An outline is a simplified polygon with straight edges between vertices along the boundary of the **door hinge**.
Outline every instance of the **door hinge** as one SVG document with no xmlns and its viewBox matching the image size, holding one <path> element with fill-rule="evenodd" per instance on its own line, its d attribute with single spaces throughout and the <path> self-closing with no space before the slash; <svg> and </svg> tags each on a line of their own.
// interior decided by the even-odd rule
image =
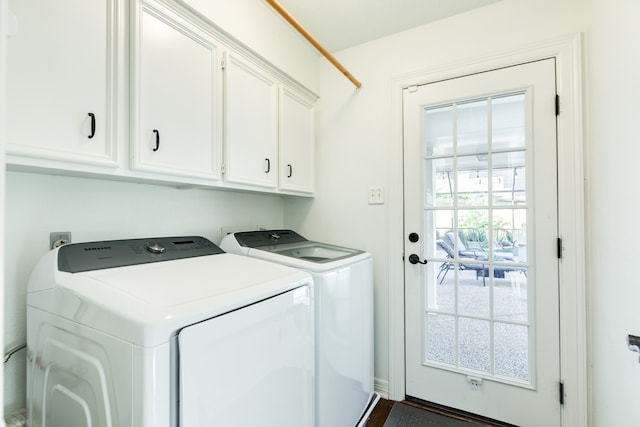
<svg viewBox="0 0 640 427">
<path fill-rule="evenodd" d="M 223 174 L 224 175 L 226 171 L 226 164 L 223 162 L 221 165 L 221 174 Z"/>
<path fill-rule="evenodd" d="M 563 239 L 559 238 L 557 240 L 557 258 L 560 259 L 562 258 L 562 254 L 563 248 L 562 240 Z"/>
<path fill-rule="evenodd" d="M 226 51 L 222 53 L 221 65 L 221 69 L 224 70 L 226 66 L 227 53 Z"/>
<path fill-rule="evenodd" d="M 564 405 L 565 401 L 564 392 L 564 386 L 563 382 L 560 382 L 559 385 L 559 400 L 561 405 Z"/>
<path fill-rule="evenodd" d="M 556 94 L 555 99 L 555 114 L 557 117 L 560 113 L 560 98 L 558 94 Z"/>
</svg>

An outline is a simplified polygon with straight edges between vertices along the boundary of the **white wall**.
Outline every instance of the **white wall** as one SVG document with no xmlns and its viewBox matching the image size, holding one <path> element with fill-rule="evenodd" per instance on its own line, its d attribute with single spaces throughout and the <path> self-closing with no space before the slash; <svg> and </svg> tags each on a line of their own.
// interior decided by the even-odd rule
<svg viewBox="0 0 640 427">
<path fill-rule="evenodd" d="M 636 178 L 640 156 L 640 139 L 637 126 L 640 115 L 640 80 L 637 73 L 640 68 L 640 28 L 637 21 L 640 16 L 640 3 L 636 0 L 589 0 L 588 64 L 589 76 L 587 87 L 589 102 L 588 130 L 589 140 L 589 198 L 587 210 L 590 216 L 590 261 L 591 309 L 590 313 L 593 374 L 591 380 L 593 426 L 640 426 L 640 414 L 638 407 L 640 396 L 640 366 L 637 354 L 626 349 L 625 340 L 628 334 L 640 335 L 640 285 L 636 263 L 638 243 L 635 238 L 640 216 L 640 192 Z"/>
<path fill-rule="evenodd" d="M 635 268 L 636 244 L 634 237 L 640 213 L 639 191 L 634 180 L 640 148 L 636 123 L 639 115 L 640 83 L 638 79 L 640 35 L 637 19 L 640 14 L 640 4 L 635 0 L 513 0 L 498 3 L 485 8 L 340 52 L 336 55 L 363 84 L 357 93 L 343 77 L 327 66 L 321 64 L 320 91 L 322 96 L 318 110 L 318 196 L 314 201 L 296 200 L 286 201 L 286 222 L 294 225 L 303 233 L 313 237 L 356 245 L 373 252 L 376 259 L 376 375 L 383 383 L 388 377 L 388 291 L 390 286 L 403 286 L 399 278 L 388 278 L 389 240 L 386 230 L 390 206 L 367 206 L 366 192 L 369 185 L 385 185 L 387 196 L 401 197 L 400 188 L 389 174 L 395 168 L 388 163 L 394 160 L 393 129 L 392 79 L 420 70 L 432 70 L 533 43 L 581 31 L 585 36 L 585 119 L 587 204 L 589 255 L 587 276 L 590 300 L 587 308 L 589 317 L 588 334 L 590 353 L 590 425 L 599 427 L 640 425 L 637 403 L 640 392 L 640 368 L 637 355 L 625 347 L 626 334 L 640 334 L 640 286 Z"/>
<path fill-rule="evenodd" d="M 29 274 L 35 263 L 48 249 L 48 234 L 52 231 L 71 231 L 73 241 L 83 241 L 154 236 L 196 234 L 219 242 L 221 226 L 263 225 L 269 227 L 283 227 L 284 203 L 282 197 L 208 190 L 180 190 L 169 187 L 13 172 L 7 174 L 6 205 L 6 237 L 2 239 L 7 248 L 4 295 L 4 339 L 6 348 L 26 341 L 25 292 Z M 193 1 L 188 2 L 194 6 L 203 7 L 215 23 L 285 72 L 314 91 L 318 87 L 317 70 L 318 54 L 265 3 L 250 0 L 222 1 Z M 20 351 L 4 367 L 5 414 L 25 406 L 25 351 Z"/>
<path fill-rule="evenodd" d="M 296 226 L 304 235 L 363 248 L 373 253 L 375 262 L 375 375 L 382 386 L 389 378 L 389 286 L 403 286 L 402 277 L 389 277 L 389 262 L 401 262 L 402 253 L 389 254 L 390 239 L 403 237 L 388 235 L 388 219 L 395 202 L 402 201 L 401 181 L 390 174 L 401 171 L 401 165 L 393 164 L 401 155 L 401 147 L 391 145 L 398 139 L 394 133 L 394 119 L 399 113 L 393 110 L 393 81 L 419 70 L 434 70 L 488 56 L 547 40 L 584 31 L 584 8 L 582 0 L 509 0 L 339 52 L 335 55 L 364 85 L 357 92 L 341 74 L 321 62 L 319 105 L 317 117 L 318 138 L 316 142 L 317 158 L 317 196 L 314 201 L 300 200 L 287 201 L 285 222 Z M 367 188 L 380 185 L 385 187 L 387 203 L 382 206 L 367 205 Z"/>
</svg>

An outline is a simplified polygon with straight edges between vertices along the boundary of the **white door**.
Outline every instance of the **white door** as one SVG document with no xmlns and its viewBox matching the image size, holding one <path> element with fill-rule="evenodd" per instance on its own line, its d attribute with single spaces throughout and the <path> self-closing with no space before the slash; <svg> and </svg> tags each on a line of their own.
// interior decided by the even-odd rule
<svg viewBox="0 0 640 427">
<path fill-rule="evenodd" d="M 282 86 L 280 92 L 279 137 L 279 188 L 286 190 L 308 193 L 313 193 L 314 189 L 314 122 L 313 117 L 314 113 L 313 104 L 296 93 L 292 90 Z"/>
<path fill-rule="evenodd" d="M 133 167 L 138 170 L 209 179 L 220 179 L 221 135 L 221 84 L 219 48 L 207 34 L 155 3 L 140 2 L 136 30 L 136 69 L 133 82 L 135 97 L 133 116 L 134 154 Z"/>
<path fill-rule="evenodd" d="M 521 426 L 560 426 L 559 314 L 557 240 L 557 195 L 555 88 L 555 59 L 549 59 L 404 89 L 404 111 L 406 334 L 406 395 Z"/>
<path fill-rule="evenodd" d="M 278 175 L 278 86 L 275 79 L 257 66 L 235 54 L 227 52 L 224 71 L 224 135 L 225 181 L 269 188 L 276 188 Z"/>
<path fill-rule="evenodd" d="M 12 154 L 110 166 L 115 166 L 114 106 L 116 90 L 114 74 L 116 70 L 115 53 L 118 21 L 113 11 L 122 6 L 116 0 L 67 0 L 51 2 L 11 0 L 10 7 L 18 19 L 18 31 L 7 43 L 7 149 Z"/>
</svg>

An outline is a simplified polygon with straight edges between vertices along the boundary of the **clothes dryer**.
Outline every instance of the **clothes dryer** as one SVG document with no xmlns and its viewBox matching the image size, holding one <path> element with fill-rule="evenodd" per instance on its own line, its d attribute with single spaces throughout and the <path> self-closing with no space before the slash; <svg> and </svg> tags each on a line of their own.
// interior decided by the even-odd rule
<svg viewBox="0 0 640 427">
<path fill-rule="evenodd" d="M 227 252 L 241 254 L 301 269 L 312 274 L 314 280 L 316 341 L 316 427 L 348 427 L 364 425 L 379 396 L 373 391 L 373 301 L 372 256 L 367 252 L 309 240 L 292 230 L 260 230 L 231 233 L 223 237 L 220 246 Z"/>
<path fill-rule="evenodd" d="M 27 298 L 28 344 L 28 414 L 31 427 L 190 427 L 231 426 L 310 427 L 314 425 L 314 375 L 312 279 L 306 272 L 259 260 L 226 253 L 203 237 L 180 237 L 96 242 L 65 245 L 46 254 L 36 266 L 29 281 Z"/>
</svg>

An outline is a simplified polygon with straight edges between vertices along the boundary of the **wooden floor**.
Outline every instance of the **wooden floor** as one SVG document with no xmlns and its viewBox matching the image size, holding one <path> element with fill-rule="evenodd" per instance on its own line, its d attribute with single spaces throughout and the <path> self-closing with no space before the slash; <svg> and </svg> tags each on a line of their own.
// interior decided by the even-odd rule
<svg viewBox="0 0 640 427">
<path fill-rule="evenodd" d="M 425 405 L 423 401 L 403 401 L 403 403 L 436 413 L 446 417 L 466 421 L 473 422 L 479 425 L 487 427 L 517 427 L 512 425 L 493 420 L 489 420 L 482 417 L 472 415 L 466 416 L 454 410 L 454 412 L 447 410 L 440 409 L 429 404 Z M 391 400 L 387 400 L 381 398 L 372 412 L 366 425 L 366 427 L 383 427 L 395 402 Z"/>
<path fill-rule="evenodd" d="M 372 412 L 370 416 L 369 420 L 366 424 L 366 427 L 383 427 L 386 420 L 393 406 L 394 401 L 383 399 L 381 398 Z"/>
</svg>

